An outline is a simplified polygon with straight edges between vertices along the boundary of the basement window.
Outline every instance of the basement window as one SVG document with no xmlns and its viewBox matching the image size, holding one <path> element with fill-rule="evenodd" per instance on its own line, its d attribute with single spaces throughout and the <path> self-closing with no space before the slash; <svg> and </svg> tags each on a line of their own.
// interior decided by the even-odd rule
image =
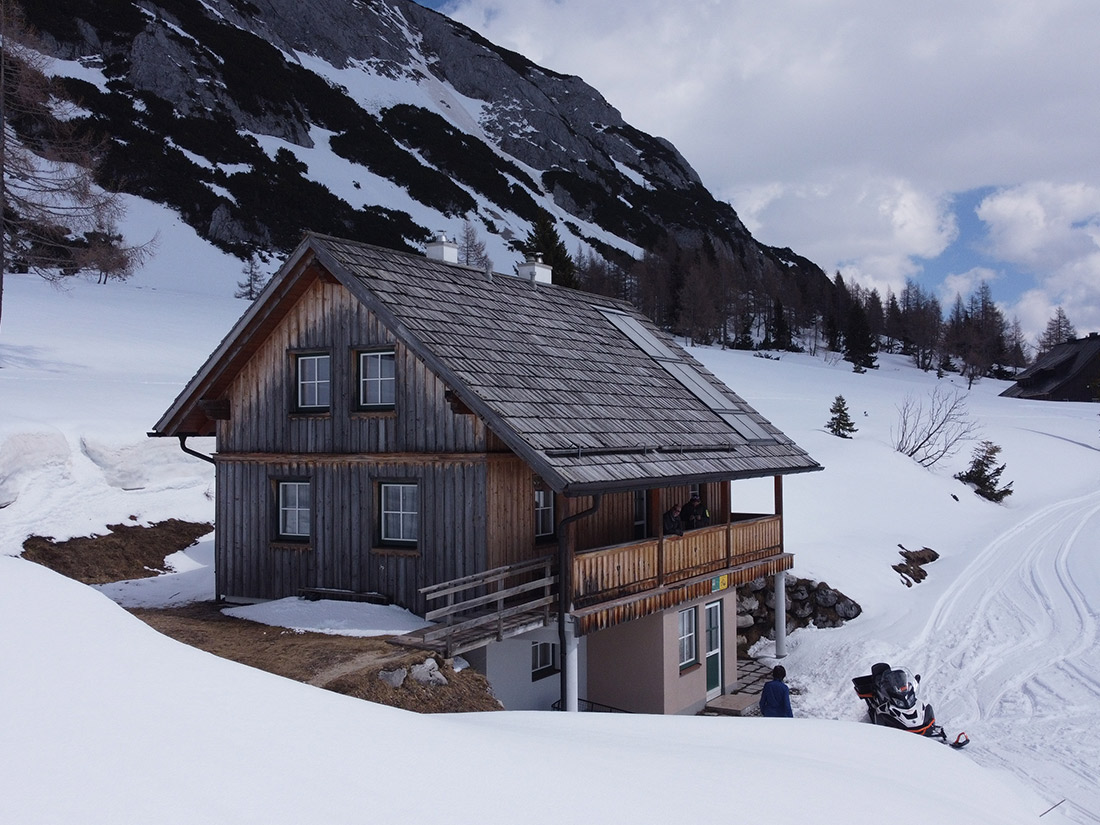
<svg viewBox="0 0 1100 825">
<path fill-rule="evenodd" d="M 695 665 L 698 661 L 696 625 L 697 625 L 697 607 L 692 607 L 687 609 L 679 611 L 679 666 L 681 670 Z"/>
<path fill-rule="evenodd" d="M 538 681 L 559 672 L 558 659 L 558 645 L 548 642 L 531 642 L 531 681 Z"/>
</svg>

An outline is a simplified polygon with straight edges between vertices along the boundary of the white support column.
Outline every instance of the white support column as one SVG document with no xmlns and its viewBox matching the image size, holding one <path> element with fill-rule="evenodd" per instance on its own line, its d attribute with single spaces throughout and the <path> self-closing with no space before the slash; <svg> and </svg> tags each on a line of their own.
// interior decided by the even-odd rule
<svg viewBox="0 0 1100 825">
<path fill-rule="evenodd" d="M 565 625 L 565 648 L 561 654 L 563 658 L 562 666 L 564 667 L 567 676 L 564 687 L 563 709 L 568 712 L 579 712 L 579 641 L 574 631 L 574 624 L 571 616 L 564 619 Z"/>
<path fill-rule="evenodd" d="M 786 648 L 786 612 L 787 608 L 785 591 L 786 571 L 781 571 L 775 574 L 774 581 L 775 611 L 775 652 L 776 658 L 783 658 L 787 655 Z"/>
</svg>

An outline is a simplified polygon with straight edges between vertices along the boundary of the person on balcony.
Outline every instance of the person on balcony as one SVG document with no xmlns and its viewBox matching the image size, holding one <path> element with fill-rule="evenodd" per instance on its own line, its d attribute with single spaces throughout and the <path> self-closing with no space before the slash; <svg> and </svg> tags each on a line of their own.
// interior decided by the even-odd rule
<svg viewBox="0 0 1100 825">
<path fill-rule="evenodd" d="M 680 514 L 680 518 L 683 524 L 686 529 L 695 529 L 709 525 L 710 516 L 709 511 L 701 501 L 699 492 L 694 492 L 688 502 L 682 508 Z"/>
<path fill-rule="evenodd" d="M 682 536 L 684 532 L 684 528 L 681 516 L 681 505 L 676 504 L 663 514 L 663 531 L 664 535 L 677 535 Z"/>
<path fill-rule="evenodd" d="M 793 714 L 790 699 L 789 689 L 784 680 L 786 675 L 785 668 L 777 664 L 772 671 L 772 680 L 766 683 L 762 690 L 759 705 L 762 717 L 784 717 L 793 718 Z"/>
</svg>

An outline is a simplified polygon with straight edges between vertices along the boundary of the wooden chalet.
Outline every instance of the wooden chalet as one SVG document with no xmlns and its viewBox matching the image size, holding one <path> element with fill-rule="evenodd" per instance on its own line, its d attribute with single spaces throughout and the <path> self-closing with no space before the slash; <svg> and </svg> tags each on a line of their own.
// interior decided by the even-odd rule
<svg viewBox="0 0 1100 825">
<path fill-rule="evenodd" d="M 1033 364 L 1016 376 L 1015 383 L 1001 393 L 1002 396 L 1039 400 L 1068 401 L 1100 401 L 1100 334 L 1093 332 L 1086 337 L 1067 341 L 1038 356 Z"/>
<path fill-rule="evenodd" d="M 736 586 L 767 575 L 782 578 L 794 561 L 782 542 L 782 476 L 822 468 L 653 324 L 624 302 L 551 285 L 544 264 L 522 263 L 518 278 L 457 265 L 456 246 L 441 239 L 422 257 L 316 234 L 307 236 L 155 426 L 151 435 L 179 438 L 182 448 L 216 463 L 216 596 L 241 603 L 294 596 L 373 599 L 402 605 L 436 624 L 406 642 L 464 656 L 487 675 L 507 708 L 603 706 L 644 712 L 693 712 L 736 682 Z M 681 535 L 663 535 L 662 513 L 697 490 L 712 515 L 709 524 Z M 774 512 L 738 513 L 737 480 L 774 478 Z M 188 447 L 189 437 L 216 437 L 212 457 Z"/>
</svg>

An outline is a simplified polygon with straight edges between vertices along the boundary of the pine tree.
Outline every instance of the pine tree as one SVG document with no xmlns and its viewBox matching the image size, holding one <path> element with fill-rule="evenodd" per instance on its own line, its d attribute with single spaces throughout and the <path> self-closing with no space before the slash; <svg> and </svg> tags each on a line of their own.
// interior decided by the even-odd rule
<svg viewBox="0 0 1100 825">
<path fill-rule="evenodd" d="M 1042 354 L 1065 342 L 1075 339 L 1077 334 L 1074 326 L 1070 321 L 1063 308 L 1059 306 L 1056 310 L 1055 314 L 1048 322 L 1044 331 L 1039 337 L 1037 343 L 1038 352 Z"/>
<path fill-rule="evenodd" d="M 1026 340 L 1021 323 L 1018 318 L 1014 317 L 1007 334 L 1006 339 L 1007 348 L 1006 365 L 1014 370 L 1018 370 L 1027 366 L 1029 359 L 1028 352 L 1029 346 Z"/>
<path fill-rule="evenodd" d="M 252 301 L 258 296 L 266 281 L 255 253 L 252 253 L 242 268 L 242 272 L 245 276 L 244 280 L 238 282 L 238 288 L 233 297 L 246 299 Z"/>
<path fill-rule="evenodd" d="M 868 369 L 877 368 L 876 349 L 875 340 L 868 324 L 865 312 L 858 302 L 854 301 L 850 304 L 847 327 L 844 332 L 844 359 L 852 363 L 854 372 L 864 372 Z"/>
<path fill-rule="evenodd" d="M 982 441 L 975 449 L 968 469 L 953 476 L 964 483 L 973 485 L 976 494 L 991 501 L 999 502 L 1012 493 L 1012 481 L 1000 489 L 996 487 L 1005 468 L 1005 464 L 994 466 L 995 459 L 1001 451 L 1001 447 L 989 441 Z"/>
<path fill-rule="evenodd" d="M 773 303 L 772 315 L 767 334 L 771 341 L 772 348 L 779 350 L 792 351 L 794 347 L 791 328 L 787 318 L 787 314 L 782 302 L 777 296 Z"/>
<path fill-rule="evenodd" d="M 843 438 L 850 438 L 852 434 L 858 431 L 851 420 L 845 399 L 842 395 L 837 395 L 830 409 L 831 417 L 826 425 L 827 430 L 834 435 Z"/>
<path fill-rule="evenodd" d="M 466 265 L 491 270 L 493 262 L 487 253 L 485 243 L 479 237 L 475 226 L 468 220 L 463 223 L 462 231 L 458 241 L 459 245 L 459 262 Z"/>
<path fill-rule="evenodd" d="M 532 229 L 520 246 L 522 252 L 529 257 L 541 253 L 543 262 L 551 267 L 553 283 L 571 288 L 577 288 L 574 262 L 557 232 L 553 216 L 544 209 L 540 209 Z"/>
</svg>

